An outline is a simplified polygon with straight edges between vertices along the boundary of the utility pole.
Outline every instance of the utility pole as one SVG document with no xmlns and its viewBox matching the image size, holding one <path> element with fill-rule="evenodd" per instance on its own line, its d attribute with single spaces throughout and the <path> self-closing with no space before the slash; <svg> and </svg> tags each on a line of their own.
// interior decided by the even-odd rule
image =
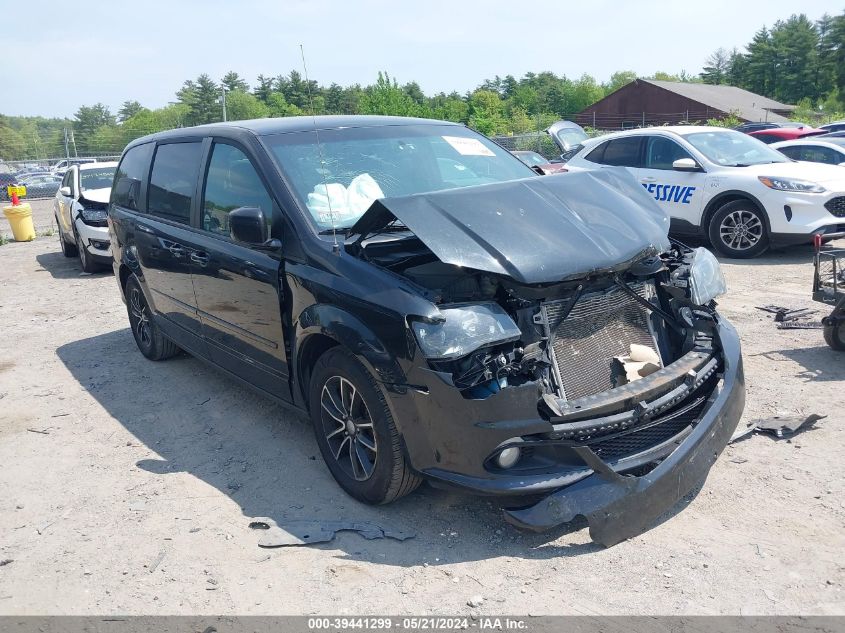
<svg viewBox="0 0 845 633">
<path fill-rule="evenodd" d="M 223 118 L 223 122 L 227 122 L 226 100 L 226 88 L 222 86 L 222 98 Z"/>
<path fill-rule="evenodd" d="M 70 155 L 69 157 L 68 138 L 68 131 L 66 127 L 64 129 L 64 142 L 66 154 L 66 158 L 69 162 Z"/>
</svg>

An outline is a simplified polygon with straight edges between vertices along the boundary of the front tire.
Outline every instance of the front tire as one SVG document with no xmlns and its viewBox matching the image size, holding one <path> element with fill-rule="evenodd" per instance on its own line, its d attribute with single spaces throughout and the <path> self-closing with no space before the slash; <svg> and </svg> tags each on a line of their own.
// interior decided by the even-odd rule
<svg viewBox="0 0 845 633">
<path fill-rule="evenodd" d="M 711 217 L 708 227 L 708 235 L 713 248 L 726 257 L 741 259 L 752 258 L 760 255 L 769 248 L 769 237 L 764 213 L 748 200 L 737 200 L 721 206 Z"/>
<path fill-rule="evenodd" d="M 828 324 L 824 325 L 823 332 L 824 340 L 833 350 L 840 351 L 845 351 L 845 321 L 841 320 L 837 320 L 834 324 Z"/>
<path fill-rule="evenodd" d="M 423 481 L 410 468 L 405 458 L 400 435 L 394 423 L 384 396 L 375 380 L 352 354 L 339 346 L 329 350 L 319 358 L 311 375 L 309 394 L 309 407 L 316 440 L 324 460 L 335 480 L 352 497 L 367 504 L 380 504 L 389 503 L 412 492 Z"/>
<path fill-rule="evenodd" d="M 142 354 L 147 358 L 154 361 L 164 360 L 178 354 L 179 348 L 162 333 L 153 319 L 151 310 L 148 305 L 139 281 L 135 275 L 131 275 L 127 281 L 125 288 L 126 303 L 131 329 L 137 345 Z"/>
<path fill-rule="evenodd" d="M 95 262 L 85 246 L 80 236 L 76 233 L 76 251 L 77 251 L 81 267 L 84 272 L 92 274 L 100 270 L 100 266 Z"/>
</svg>

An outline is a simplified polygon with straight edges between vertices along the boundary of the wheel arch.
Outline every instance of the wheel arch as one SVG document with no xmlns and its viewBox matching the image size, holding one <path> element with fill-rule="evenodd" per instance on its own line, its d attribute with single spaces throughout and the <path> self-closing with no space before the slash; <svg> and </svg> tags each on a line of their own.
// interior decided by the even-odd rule
<svg viewBox="0 0 845 633">
<path fill-rule="evenodd" d="M 702 231 L 705 236 L 709 234 L 709 225 L 713 216 L 720 208 L 729 203 L 741 200 L 745 200 L 752 203 L 762 215 L 767 233 L 771 233 L 771 227 L 768 213 L 764 205 L 753 195 L 745 191 L 739 190 L 729 190 L 720 193 L 708 202 L 703 212 L 700 226 Z"/>
<path fill-rule="evenodd" d="M 317 360 L 323 353 L 336 346 L 342 346 L 356 357 L 379 383 L 396 384 L 405 382 L 405 376 L 395 355 L 389 352 L 379 336 L 358 317 L 336 306 L 325 304 L 318 304 L 309 307 L 301 313 L 298 323 L 292 357 L 294 383 L 292 391 L 296 397 L 301 398 L 306 410 L 308 406 L 308 389 L 312 370 Z"/>
</svg>

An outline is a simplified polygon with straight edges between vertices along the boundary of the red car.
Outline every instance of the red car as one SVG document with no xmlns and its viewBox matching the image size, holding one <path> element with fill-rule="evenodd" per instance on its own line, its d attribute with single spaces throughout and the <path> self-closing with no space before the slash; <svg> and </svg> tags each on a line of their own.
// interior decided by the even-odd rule
<svg viewBox="0 0 845 633">
<path fill-rule="evenodd" d="M 826 130 L 809 127 L 781 127 L 777 128 L 766 129 L 750 132 L 747 134 L 768 144 L 781 141 L 800 139 L 805 137 L 825 134 Z"/>
</svg>

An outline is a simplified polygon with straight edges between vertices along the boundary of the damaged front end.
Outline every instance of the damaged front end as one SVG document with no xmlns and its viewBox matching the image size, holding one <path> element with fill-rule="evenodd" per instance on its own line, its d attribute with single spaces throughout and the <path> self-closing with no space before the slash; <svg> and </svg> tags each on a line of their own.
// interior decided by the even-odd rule
<svg viewBox="0 0 845 633">
<path fill-rule="evenodd" d="M 549 178 L 379 201 L 355 226 L 346 250 L 404 278 L 439 309 L 440 318 L 408 316 L 410 328 L 422 356 L 407 376 L 418 387 L 407 397 L 393 399 L 404 436 L 417 436 L 410 461 L 433 480 L 483 493 L 506 495 L 547 495 L 537 503 L 507 510 L 506 518 L 520 527 L 540 531 L 585 515 L 594 540 L 609 546 L 643 531 L 704 477 L 738 423 L 745 402 L 740 350 L 735 330 L 717 314 L 713 299 L 726 289 L 717 261 L 706 249 L 691 250 L 667 240 L 665 216 L 632 180 L 622 175 L 588 172 Z"/>
</svg>

